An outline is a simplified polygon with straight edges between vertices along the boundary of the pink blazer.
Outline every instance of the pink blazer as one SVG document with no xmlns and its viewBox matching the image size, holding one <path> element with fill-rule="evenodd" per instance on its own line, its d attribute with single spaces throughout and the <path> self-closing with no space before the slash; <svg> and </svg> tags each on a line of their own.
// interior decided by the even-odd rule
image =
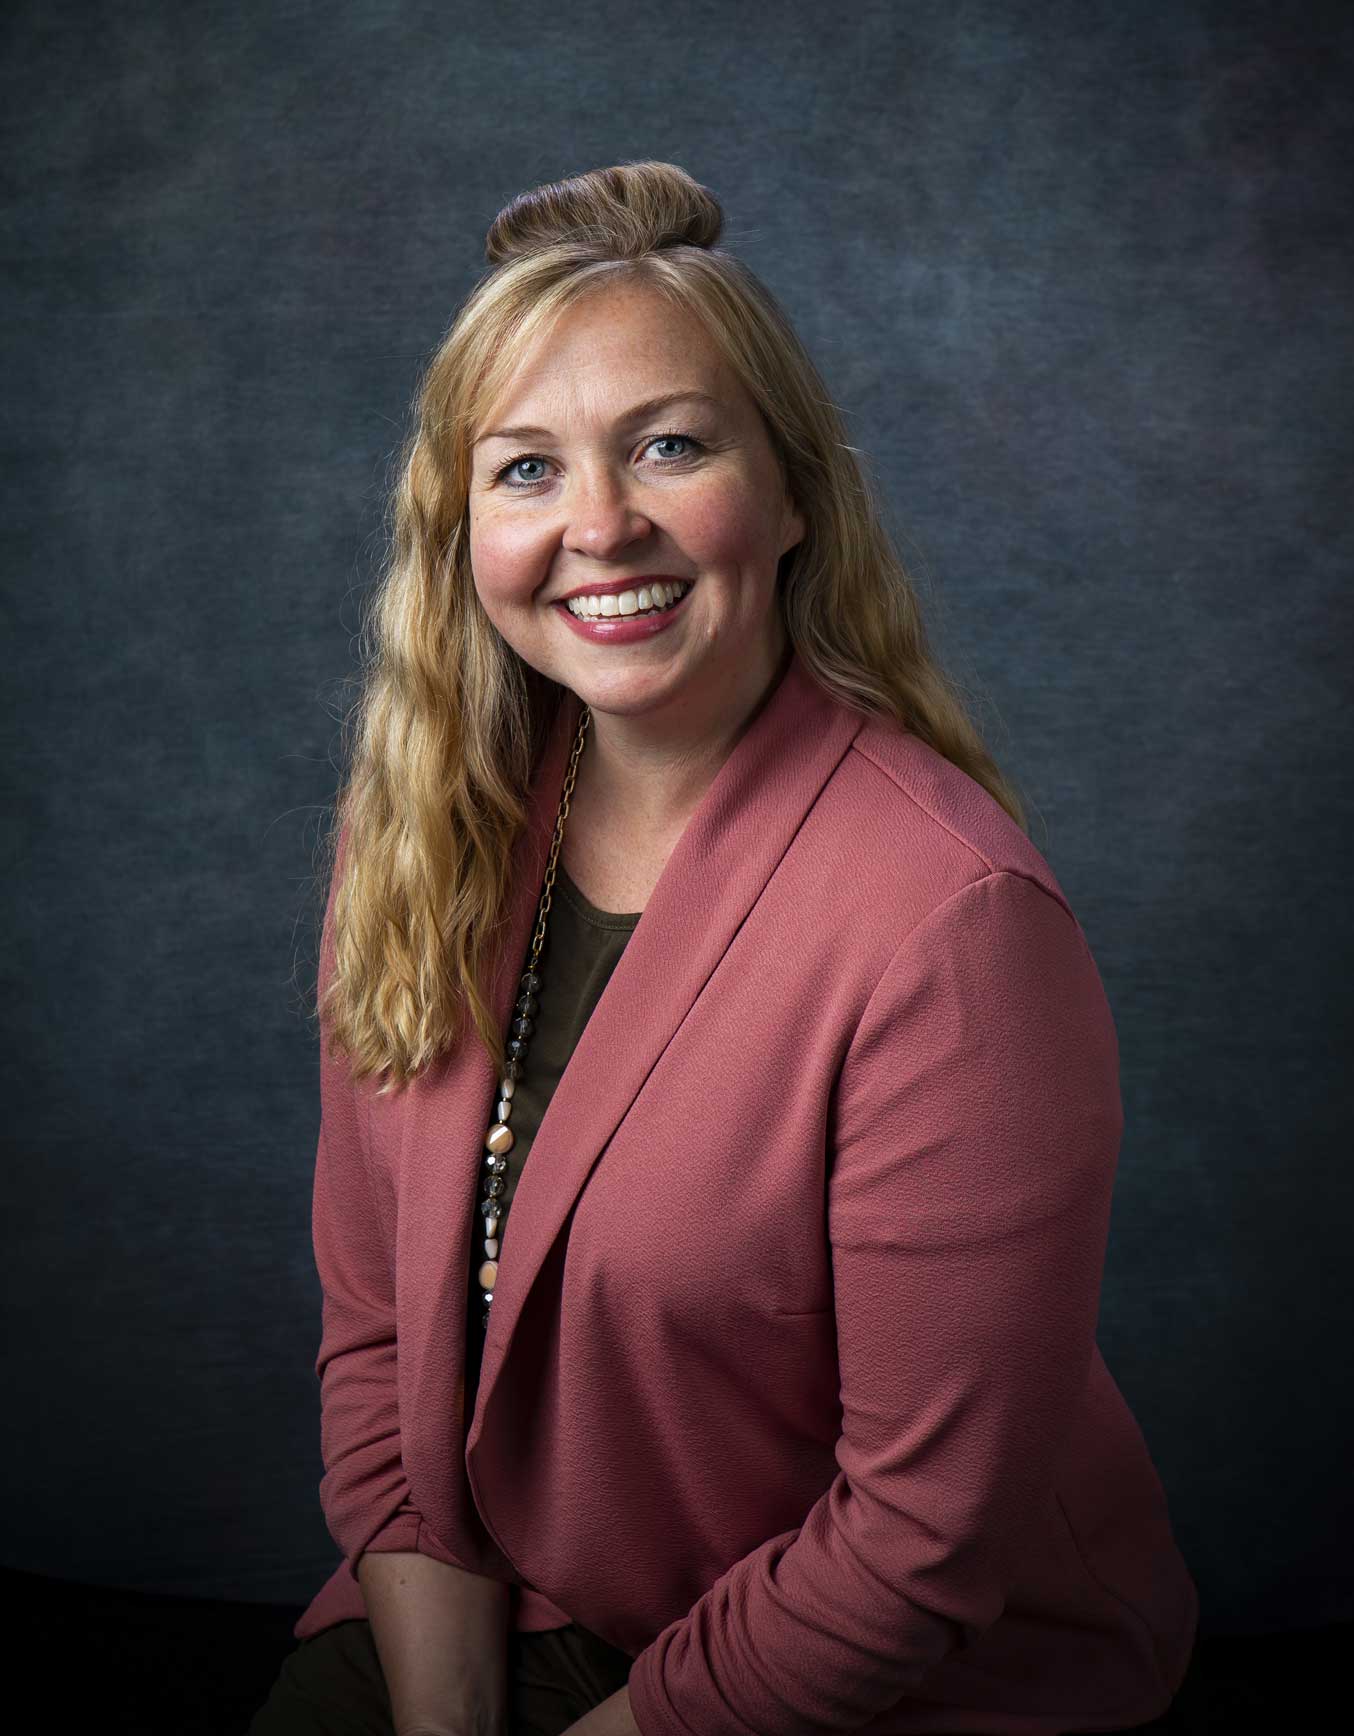
<svg viewBox="0 0 1354 1736">
<path fill-rule="evenodd" d="M 643 1736 L 793 1736 L 813 1732 L 1043 1732 L 1126 1727 L 1158 1716 L 1179 1686 L 1195 1636 L 1198 1603 L 1144 1439 L 1094 1339 L 1122 1116 L 1113 1018 L 1083 932 L 1039 852 L 984 790 L 913 735 L 840 706 L 794 657 L 687 824 L 548 1106 L 510 1209 L 474 1415 L 464 1418 L 465 1300 L 483 1140 L 495 1091 L 489 1059 L 469 1041 L 395 1100 L 380 1101 L 324 1058 L 312 1227 L 323 1296 L 321 1505 L 344 1560 L 295 1627 L 300 1639 L 365 1610 L 353 1570 L 364 1550 L 416 1550 L 510 1583 L 518 1629 L 579 1622 L 634 1656 L 629 1695 Z M 509 942 L 492 1001 L 504 1029 L 529 939 L 579 701 L 569 693 L 532 783 L 530 824 L 519 839 Z"/>
</svg>

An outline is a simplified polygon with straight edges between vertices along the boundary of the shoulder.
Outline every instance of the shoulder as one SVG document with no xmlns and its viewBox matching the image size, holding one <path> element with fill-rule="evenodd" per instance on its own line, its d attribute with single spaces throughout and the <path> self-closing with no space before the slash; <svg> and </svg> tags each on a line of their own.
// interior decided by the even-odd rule
<svg viewBox="0 0 1354 1736">
<path fill-rule="evenodd" d="M 871 716 L 860 725 L 816 805 L 820 843 L 850 841 L 850 853 L 863 869 L 862 894 L 894 908 L 906 929 L 968 887 L 984 881 L 1021 880 L 1060 906 L 1075 924 L 1075 914 L 1045 857 L 987 790 L 932 747 L 891 720 Z"/>
<path fill-rule="evenodd" d="M 840 807 L 833 830 L 847 817 L 867 838 L 869 894 L 856 905 L 855 922 L 871 932 L 877 977 L 852 1045 L 861 1055 L 902 1041 L 918 1053 L 926 1043 L 951 1056 L 976 1046 L 994 1056 L 995 1077 L 1002 1077 L 1019 1052 L 1031 1054 L 1031 1076 L 1042 1076 L 1037 1057 L 1057 1054 L 1067 1073 L 1105 1090 L 1093 1099 L 1116 1113 L 1117 1039 L 1107 997 L 1084 930 L 1044 856 L 990 792 L 919 738 L 886 720 L 868 720 L 857 732 L 837 771 Z M 903 1008 L 924 1010 L 922 1026 L 899 1015 Z"/>
</svg>

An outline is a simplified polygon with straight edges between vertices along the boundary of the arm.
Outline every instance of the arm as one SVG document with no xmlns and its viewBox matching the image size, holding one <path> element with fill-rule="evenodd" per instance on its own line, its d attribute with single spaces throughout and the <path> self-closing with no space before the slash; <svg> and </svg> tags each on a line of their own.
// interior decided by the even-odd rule
<svg viewBox="0 0 1354 1736">
<path fill-rule="evenodd" d="M 330 1058 L 322 1023 L 320 1069 L 321 1115 L 313 1195 L 313 1243 L 323 1302 L 323 1327 L 316 1367 L 321 1383 L 322 1506 L 328 1526 L 360 1584 L 388 1688 L 397 1736 L 444 1730 L 462 1736 L 501 1736 L 505 1723 L 508 1585 L 466 1570 L 431 1531 L 412 1501 L 401 1458 L 397 1387 L 397 1334 L 392 1251 L 384 1232 L 368 1167 L 365 1109 L 342 1056 Z M 322 992 L 333 966 L 332 917 L 337 867 L 323 929 L 319 981 Z"/>
<path fill-rule="evenodd" d="M 562 1736 L 642 1736 L 634 1717 L 630 1702 L 628 1687 L 622 1687 L 568 1727 Z"/>
<path fill-rule="evenodd" d="M 507 1727 L 507 1585 L 418 1553 L 387 1552 L 364 1554 L 357 1570 L 390 1700 L 394 1730 L 398 1736 L 503 1736 Z"/>
<path fill-rule="evenodd" d="M 1091 1357 L 1122 1120 L 1115 1027 L 1082 931 L 1059 901 L 1025 876 L 999 871 L 958 891 L 916 926 L 886 966 L 844 1058 L 828 1122 L 828 1214 L 843 1414 L 835 1478 L 797 1529 L 771 1538 L 740 1560 L 635 1660 L 627 1686 L 643 1736 L 798 1736 L 862 1727 L 907 1696 L 948 1652 L 967 1646 L 1001 1616 L 1030 1515 L 1047 1508 L 1059 1446 L 1073 1422 Z"/>
</svg>

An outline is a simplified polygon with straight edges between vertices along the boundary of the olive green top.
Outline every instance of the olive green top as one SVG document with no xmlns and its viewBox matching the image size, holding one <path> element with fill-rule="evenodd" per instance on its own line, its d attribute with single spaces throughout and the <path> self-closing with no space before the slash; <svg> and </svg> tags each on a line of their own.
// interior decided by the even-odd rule
<svg viewBox="0 0 1354 1736">
<path fill-rule="evenodd" d="M 600 910 L 586 899 L 558 862 L 538 968 L 542 981 L 534 1028 L 512 1102 L 511 1126 L 515 1142 L 510 1152 L 499 1232 L 501 1254 L 511 1260 L 511 1202 L 542 1118 L 572 1053 L 642 913 L 613 913 Z M 477 1274 L 484 1259 L 484 1223 L 477 1189 L 472 1237 L 467 1307 L 468 1344 L 465 1410 L 467 1434 L 473 1414 L 483 1353 L 483 1300 Z M 494 1105 L 486 1104 L 487 1129 Z"/>
</svg>

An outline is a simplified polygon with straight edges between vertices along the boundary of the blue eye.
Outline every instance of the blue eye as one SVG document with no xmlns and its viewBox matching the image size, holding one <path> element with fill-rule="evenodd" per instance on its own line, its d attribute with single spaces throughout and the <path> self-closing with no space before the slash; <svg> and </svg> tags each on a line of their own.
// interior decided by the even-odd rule
<svg viewBox="0 0 1354 1736">
<path fill-rule="evenodd" d="M 505 477 L 509 471 L 514 469 L 519 465 L 527 465 L 534 464 L 539 465 L 543 462 L 540 458 L 528 455 L 511 461 L 498 473 L 499 477 Z M 530 485 L 541 478 L 528 478 L 525 485 Z"/>
<path fill-rule="evenodd" d="M 494 473 L 494 481 L 503 481 L 511 490 L 524 491 L 535 489 L 544 479 L 543 475 L 513 480 L 510 473 L 524 465 L 544 465 L 547 461 L 538 455 L 526 453 L 509 460 Z M 701 442 L 689 434 L 678 432 L 671 432 L 662 435 L 650 437 L 645 443 L 643 449 L 664 444 L 681 443 L 688 448 L 701 449 Z M 687 451 L 666 454 L 666 465 L 670 467 L 690 457 L 691 453 Z"/>
</svg>

